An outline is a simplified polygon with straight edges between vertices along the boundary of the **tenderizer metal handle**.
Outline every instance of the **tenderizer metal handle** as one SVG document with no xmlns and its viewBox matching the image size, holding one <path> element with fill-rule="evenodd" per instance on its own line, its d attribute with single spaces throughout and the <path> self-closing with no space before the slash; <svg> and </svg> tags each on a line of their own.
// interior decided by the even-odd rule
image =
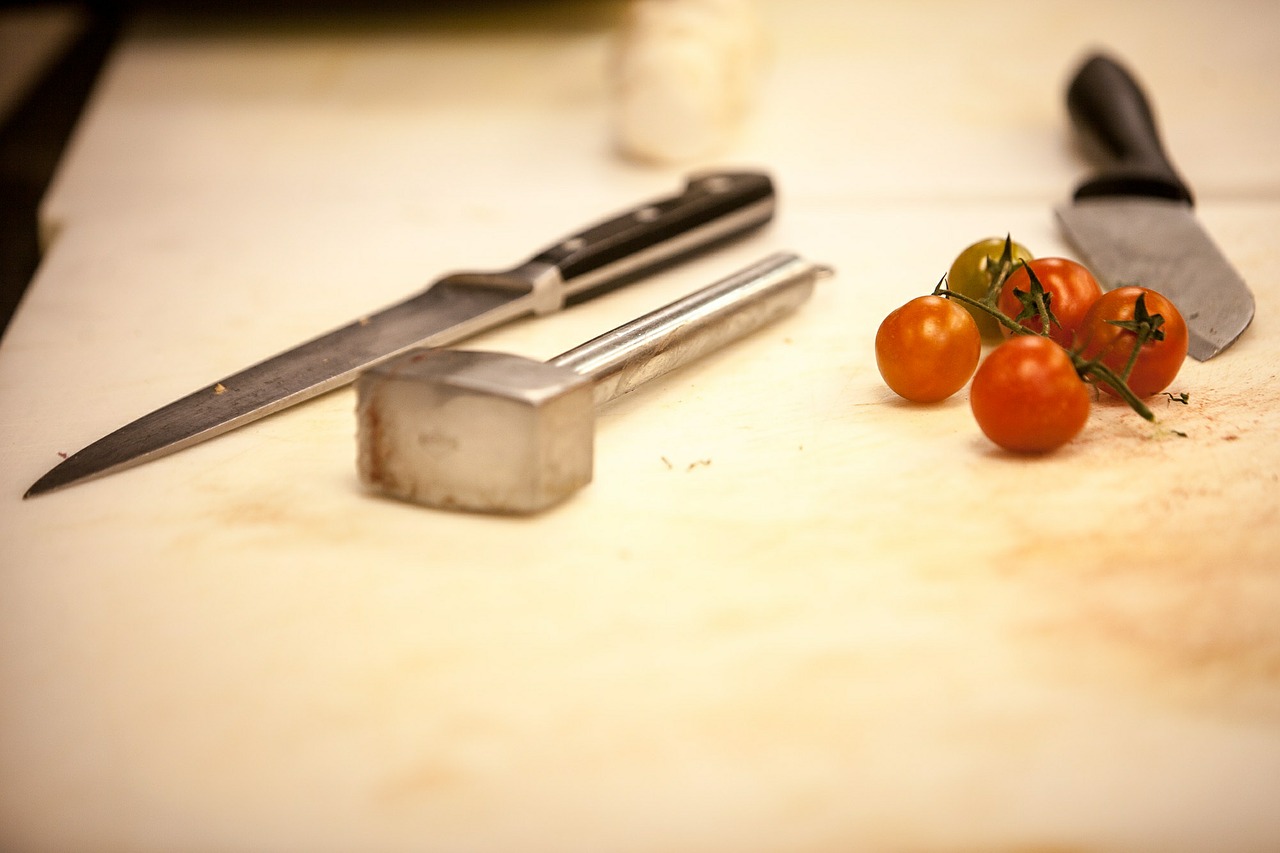
<svg viewBox="0 0 1280 853">
<path fill-rule="evenodd" d="M 552 359 L 551 364 L 573 370 L 594 380 L 594 400 L 598 405 L 625 394 L 648 381 L 751 333 L 794 309 L 809 297 L 817 279 L 831 274 L 831 268 L 804 260 L 793 253 L 775 253 L 733 275 L 634 320 Z"/>
</svg>

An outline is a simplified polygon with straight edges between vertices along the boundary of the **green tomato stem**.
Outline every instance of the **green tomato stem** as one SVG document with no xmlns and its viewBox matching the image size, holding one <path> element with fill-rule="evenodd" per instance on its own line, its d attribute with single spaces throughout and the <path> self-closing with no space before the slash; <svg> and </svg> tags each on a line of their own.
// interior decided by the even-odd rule
<svg viewBox="0 0 1280 853">
<path fill-rule="evenodd" d="M 1149 327 L 1144 327 L 1142 331 L 1137 335 L 1136 340 L 1124 367 L 1119 376 L 1126 382 L 1131 374 L 1141 350 L 1152 334 Z"/>
<path fill-rule="evenodd" d="M 1043 288 L 1035 288 L 1033 297 L 1035 302 L 1037 313 L 1042 326 L 1041 335 L 1046 337 L 1050 336 L 1049 330 L 1052 317 L 1049 312 L 1044 293 Z"/>
<path fill-rule="evenodd" d="M 1131 389 L 1123 378 L 1104 364 L 1096 361 L 1087 360 L 1073 351 L 1070 355 L 1078 373 L 1084 376 L 1091 376 L 1096 379 L 1104 382 L 1113 388 L 1131 408 L 1147 421 L 1155 422 L 1156 418 L 1150 409 Z"/>
<path fill-rule="evenodd" d="M 1143 347 L 1151 340 L 1163 340 L 1165 334 L 1159 329 L 1165 319 L 1159 314 L 1149 314 L 1145 302 L 1145 293 L 1140 293 L 1135 303 L 1133 319 L 1128 321 L 1107 320 L 1108 323 L 1135 334 L 1136 341 L 1130 352 L 1120 376 L 1127 382 Z"/>
<path fill-rule="evenodd" d="M 1111 386 L 1132 409 L 1147 421 L 1155 422 L 1155 416 L 1148 406 L 1129 388 L 1125 379 L 1105 365 L 1095 360 L 1087 360 L 1077 352 L 1067 351 L 1078 374 L 1083 378 L 1092 377 Z M 956 300 L 962 304 L 973 306 L 988 313 L 1004 326 L 1017 334 L 1045 334 L 1033 332 L 1010 318 L 997 308 L 984 302 L 950 290 L 946 287 L 945 282 L 939 282 L 932 295 Z"/>
<path fill-rule="evenodd" d="M 1009 317 L 997 308 L 985 302 L 948 289 L 944 284 L 940 283 L 935 289 L 933 295 L 955 300 L 963 304 L 975 307 L 987 313 L 1001 324 L 1018 334 L 1026 334 L 1031 332 Z"/>
<path fill-rule="evenodd" d="M 1013 259 L 1011 235 L 1007 235 L 1001 256 L 995 263 L 995 267 L 990 276 L 990 281 L 984 302 L 989 306 L 995 306 L 1004 284 L 1017 267 Z"/>
</svg>

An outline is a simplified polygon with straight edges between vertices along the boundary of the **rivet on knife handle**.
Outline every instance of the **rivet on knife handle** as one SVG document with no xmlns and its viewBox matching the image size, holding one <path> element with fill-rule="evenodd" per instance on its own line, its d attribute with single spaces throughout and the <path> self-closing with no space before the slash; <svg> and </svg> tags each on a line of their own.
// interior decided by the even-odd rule
<svg viewBox="0 0 1280 853">
<path fill-rule="evenodd" d="M 1151 105 L 1135 78 L 1115 59 L 1096 53 L 1084 63 L 1068 87 L 1067 100 L 1069 114 L 1086 143 L 1093 146 L 1101 157 L 1100 171 L 1076 189 L 1076 199 L 1097 196 L 1148 196 L 1192 203 L 1192 193 L 1174 167 L 1164 149 Z"/>
<path fill-rule="evenodd" d="M 595 225 L 546 249 L 532 260 L 555 265 L 563 279 L 567 303 L 572 304 L 590 298 L 728 238 L 769 220 L 776 206 L 772 180 L 765 174 L 747 172 L 694 175 L 680 195 L 646 204 L 631 211 Z"/>
<path fill-rule="evenodd" d="M 490 273 L 460 273 L 444 277 L 413 297 L 353 322 L 204 387 L 121 428 L 65 459 L 26 491 L 29 497 L 169 454 L 350 382 L 363 370 L 416 346 L 445 346 L 520 317 L 557 311 L 568 302 L 585 299 L 768 223 L 774 215 L 775 199 L 771 178 L 761 173 L 734 172 L 696 176 L 676 195 L 637 206 L 561 240 L 509 271 Z"/>
</svg>

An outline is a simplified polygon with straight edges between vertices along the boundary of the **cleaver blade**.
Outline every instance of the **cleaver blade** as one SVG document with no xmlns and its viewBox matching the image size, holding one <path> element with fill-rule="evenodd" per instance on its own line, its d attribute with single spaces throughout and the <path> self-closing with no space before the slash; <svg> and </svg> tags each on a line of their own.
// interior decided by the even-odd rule
<svg viewBox="0 0 1280 853">
<path fill-rule="evenodd" d="M 1254 299 L 1248 287 L 1195 217 L 1193 195 L 1164 150 L 1150 104 L 1134 76 L 1113 58 L 1095 53 L 1081 67 L 1067 89 L 1067 106 L 1084 150 L 1090 155 L 1098 170 L 1075 190 L 1072 202 L 1055 210 L 1062 232 L 1107 290 L 1135 283 L 1161 292 L 1177 306 L 1189 326 L 1189 355 L 1203 362 L 1230 346 L 1250 324 L 1254 314 Z"/>
</svg>

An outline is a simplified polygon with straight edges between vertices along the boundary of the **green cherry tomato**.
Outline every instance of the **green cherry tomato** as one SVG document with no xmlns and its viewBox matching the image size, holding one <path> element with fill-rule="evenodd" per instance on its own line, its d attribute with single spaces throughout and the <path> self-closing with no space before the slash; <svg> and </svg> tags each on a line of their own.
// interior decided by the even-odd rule
<svg viewBox="0 0 1280 853">
<path fill-rule="evenodd" d="M 974 243 L 959 254 L 950 267 L 947 280 L 949 289 L 973 299 L 981 300 L 986 297 L 991 284 L 992 270 L 1003 254 L 1005 239 L 993 237 Z M 992 341 L 1001 340 L 1000 324 L 986 312 L 965 306 L 973 317 L 983 338 Z M 1013 263 L 1033 260 L 1033 255 L 1021 244 L 1013 242 L 1011 246 Z"/>
</svg>

